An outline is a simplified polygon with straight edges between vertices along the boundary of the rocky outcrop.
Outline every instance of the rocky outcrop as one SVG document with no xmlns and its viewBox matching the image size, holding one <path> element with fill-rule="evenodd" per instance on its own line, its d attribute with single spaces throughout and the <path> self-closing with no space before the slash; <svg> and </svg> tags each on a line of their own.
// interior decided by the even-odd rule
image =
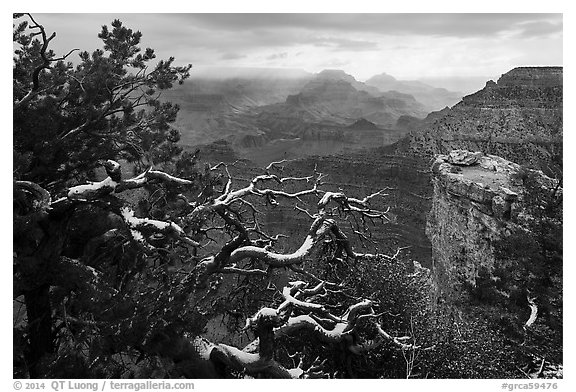
<svg viewBox="0 0 576 392">
<path fill-rule="evenodd" d="M 525 363 L 523 374 L 533 373 L 532 378 L 556 378 L 562 366 L 563 273 L 562 240 L 562 184 L 546 176 L 540 171 L 531 170 L 497 156 L 459 150 L 437 156 L 432 166 L 432 207 L 428 216 L 426 232 L 432 244 L 431 292 L 431 305 L 436 315 L 453 327 L 460 338 L 462 330 L 469 328 L 473 331 L 468 341 L 460 341 L 458 350 L 465 351 L 468 343 L 479 342 L 476 355 L 484 355 L 499 364 L 501 352 L 513 353 L 512 364 Z M 498 338 L 503 342 L 498 350 L 488 355 L 489 350 L 498 347 Z M 487 328 L 488 334 L 482 336 L 482 328 Z M 542 370 L 550 367 L 550 372 Z"/>
<path fill-rule="evenodd" d="M 503 262 L 496 253 L 494 245 L 514 232 L 525 231 L 530 232 L 527 223 L 531 219 L 526 215 L 524 199 L 525 190 L 518 174 L 521 169 L 519 165 L 497 156 L 459 150 L 447 155 L 439 155 L 432 165 L 432 178 L 433 190 L 432 205 L 427 221 L 426 232 L 432 244 L 433 273 L 440 295 L 455 301 L 462 301 L 464 290 L 475 286 L 480 275 L 486 273 L 491 274 L 495 269 L 503 267 Z M 552 190 L 555 182 L 540 172 L 532 171 L 542 186 Z"/>
</svg>

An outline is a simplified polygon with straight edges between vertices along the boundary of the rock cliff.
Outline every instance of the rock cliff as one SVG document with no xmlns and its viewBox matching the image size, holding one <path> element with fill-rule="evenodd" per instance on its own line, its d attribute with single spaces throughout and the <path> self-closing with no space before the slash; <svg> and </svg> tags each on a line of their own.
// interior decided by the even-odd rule
<svg viewBox="0 0 576 392">
<path fill-rule="evenodd" d="M 496 156 L 458 150 L 446 155 L 439 155 L 432 165 L 433 198 L 432 207 L 428 216 L 426 231 L 432 245 L 432 275 L 436 285 L 438 298 L 453 304 L 463 305 L 478 302 L 493 306 L 513 315 L 517 320 L 517 324 L 528 323 L 528 310 L 537 304 L 547 309 L 545 323 L 551 322 L 551 315 L 561 311 L 562 241 L 562 193 L 561 184 L 538 171 L 525 169 L 516 164 Z M 550 242 L 547 236 L 557 237 Z"/>
<path fill-rule="evenodd" d="M 563 331 L 562 318 L 562 194 L 561 183 L 546 176 L 541 171 L 531 170 L 497 156 L 455 149 L 447 155 L 438 155 L 432 165 L 432 182 L 433 186 L 432 207 L 428 216 L 426 232 L 432 244 L 431 293 L 433 315 L 441 326 L 437 341 L 455 331 L 456 363 L 461 356 L 465 357 L 469 345 L 474 345 L 474 356 L 467 356 L 468 364 L 475 358 L 484 358 L 474 369 L 479 369 L 486 363 L 497 364 L 497 372 L 509 366 L 511 377 L 556 378 L 562 375 Z"/>
<path fill-rule="evenodd" d="M 510 233 L 512 223 L 512 212 L 517 210 L 519 186 L 512 181 L 513 174 L 519 170 L 519 165 L 492 155 L 475 154 L 454 150 L 450 155 L 439 155 L 432 165 L 432 178 L 433 190 L 432 207 L 428 216 L 426 232 L 432 243 L 433 269 L 440 291 L 461 291 L 463 285 L 473 285 L 481 269 L 493 270 L 496 262 L 492 243 Z M 457 161 L 457 155 L 466 155 L 468 161 Z"/>
</svg>

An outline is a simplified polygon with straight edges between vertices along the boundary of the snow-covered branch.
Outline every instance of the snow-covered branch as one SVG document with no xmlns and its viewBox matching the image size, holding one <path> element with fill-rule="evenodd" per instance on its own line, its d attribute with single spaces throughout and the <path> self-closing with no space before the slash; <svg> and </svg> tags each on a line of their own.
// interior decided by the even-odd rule
<svg viewBox="0 0 576 392">
<path fill-rule="evenodd" d="M 150 169 L 133 178 L 125 180 L 121 179 L 121 166 L 117 161 L 110 160 L 100 162 L 104 167 L 108 176 L 104 180 L 97 182 L 92 182 L 72 187 L 68 191 L 67 196 L 70 200 L 81 201 L 91 201 L 96 200 L 108 194 L 122 192 L 126 190 L 138 188 L 142 187 L 147 184 L 160 182 L 172 185 L 193 185 L 192 181 L 173 176 L 161 171 Z"/>
<path fill-rule="evenodd" d="M 273 359 L 264 358 L 258 353 L 248 353 L 235 347 L 224 344 L 218 344 L 210 351 L 210 359 L 224 364 L 234 369 L 247 372 L 249 374 L 257 374 L 262 373 L 267 375 L 272 378 L 294 378 L 289 371 Z"/>
<path fill-rule="evenodd" d="M 133 211 L 127 207 L 123 207 L 121 210 L 121 215 L 136 240 L 141 242 L 145 242 L 143 234 L 149 232 L 156 234 L 161 234 L 170 237 L 177 238 L 190 245 L 197 247 L 201 244 L 187 237 L 183 229 L 178 225 L 173 222 L 167 222 L 145 218 L 136 218 Z"/>
<path fill-rule="evenodd" d="M 535 298 L 530 297 L 526 297 L 530 308 L 530 315 L 523 328 L 526 329 L 532 326 L 532 324 L 536 321 L 538 313 L 538 307 L 535 302 Z"/>
<path fill-rule="evenodd" d="M 176 185 L 191 185 L 194 183 L 189 180 L 180 178 L 173 176 L 161 171 L 155 170 L 150 169 L 141 174 L 134 178 L 121 181 L 115 191 L 117 193 L 127 190 L 141 187 L 147 184 L 152 183 L 160 182 L 165 184 Z"/>
</svg>

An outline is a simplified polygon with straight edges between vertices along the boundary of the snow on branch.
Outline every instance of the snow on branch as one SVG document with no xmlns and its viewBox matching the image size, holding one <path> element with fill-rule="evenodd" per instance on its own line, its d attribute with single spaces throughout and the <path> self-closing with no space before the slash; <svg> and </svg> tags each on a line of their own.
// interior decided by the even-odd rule
<svg viewBox="0 0 576 392">
<path fill-rule="evenodd" d="M 147 184 L 160 182 L 165 184 L 176 185 L 193 185 L 192 181 L 173 176 L 161 171 L 150 169 L 133 178 L 125 180 L 121 179 L 121 166 L 118 162 L 111 160 L 98 162 L 103 165 L 108 176 L 103 180 L 99 182 L 90 182 L 86 184 L 75 186 L 70 188 L 67 194 L 68 199 L 76 201 L 91 201 L 96 200 L 108 194 L 115 193 L 119 193 L 131 189 L 140 188 Z"/>
<path fill-rule="evenodd" d="M 178 238 L 188 244 L 197 247 L 201 244 L 187 237 L 183 229 L 173 222 L 167 222 L 145 218 L 138 218 L 134 216 L 134 211 L 127 207 L 123 207 L 121 210 L 121 215 L 126 223 L 135 239 L 141 242 L 145 241 L 142 233 L 146 231 L 166 235 L 166 236 Z"/>
<path fill-rule="evenodd" d="M 95 201 L 105 196 L 114 193 L 118 193 L 130 189 L 138 188 L 153 182 L 159 182 L 176 185 L 191 185 L 192 181 L 176 177 L 160 171 L 150 169 L 143 173 L 131 179 L 126 180 L 122 180 L 121 175 L 121 165 L 117 162 L 112 160 L 98 161 L 105 169 L 108 176 L 102 181 L 79 185 L 70 188 L 67 193 L 67 198 L 72 201 Z M 119 212 L 124 220 L 134 239 L 142 244 L 149 249 L 153 248 L 146 239 L 146 234 L 159 234 L 171 238 L 176 238 L 191 246 L 198 247 L 200 244 L 188 237 L 182 228 L 174 222 L 167 222 L 145 218 L 138 218 L 134 215 L 134 211 L 127 207 L 122 207 Z"/>
<path fill-rule="evenodd" d="M 243 349 L 224 344 L 215 344 L 198 337 L 194 341 L 200 356 L 216 365 L 220 364 L 251 375 L 264 375 L 277 378 L 307 378 L 326 377 L 324 362 L 317 357 L 306 370 L 303 366 L 303 357 L 299 358 L 298 365 L 293 368 L 287 368 L 274 359 L 275 340 L 283 336 L 299 334 L 303 330 L 309 331 L 321 341 L 328 344 L 343 344 L 351 353 L 359 355 L 381 346 L 386 341 L 403 350 L 417 350 L 421 347 L 406 342 L 412 338 L 408 336 L 396 337 L 386 333 L 376 320 L 381 315 L 374 312 L 374 302 L 367 299 L 358 299 L 339 315 L 333 314 L 323 305 L 312 301 L 318 294 L 326 293 L 326 282 L 321 282 L 313 286 L 306 282 L 297 280 L 289 282 L 282 290 L 284 301 L 275 308 L 263 307 L 253 316 L 247 319 L 245 329 L 254 329 L 257 338 Z M 378 335 L 374 341 L 360 341 L 357 329 L 358 323 L 366 319 L 372 319 Z"/>
<path fill-rule="evenodd" d="M 197 221 L 201 224 L 212 214 L 218 215 L 225 220 L 226 224 L 240 234 L 215 255 L 206 255 L 199 263 L 201 281 L 214 272 L 263 275 L 267 270 L 241 268 L 238 263 L 246 259 L 256 259 L 266 264 L 268 268 L 289 267 L 304 261 L 320 241 L 327 237 L 332 237 L 351 259 L 368 255 L 354 252 L 349 240 L 333 219 L 327 218 L 334 213 L 327 208 L 331 202 L 336 203 L 342 210 L 370 218 L 386 218 L 387 211 L 378 211 L 370 208 L 369 202 L 377 196 L 385 196 L 384 189 L 371 194 L 361 199 L 349 197 L 342 192 L 321 191 L 318 187 L 322 178 L 322 173 L 315 173 L 315 176 L 299 177 L 280 177 L 269 172 L 276 165 L 270 164 L 265 174 L 254 176 L 247 186 L 233 190 L 233 182 L 227 164 L 219 164 L 209 170 L 216 170 L 223 167 L 227 175 L 228 180 L 221 195 L 199 205 L 187 202 L 193 210 L 183 218 L 189 221 Z M 247 197 L 264 197 L 269 204 L 276 205 L 278 197 L 300 200 L 301 196 L 323 194 L 317 204 L 317 214 L 306 212 L 313 221 L 306 237 L 298 249 L 291 253 L 278 253 L 271 250 L 271 246 L 277 237 L 265 236 L 269 241 L 250 240 L 247 231 L 261 233 L 255 215 L 260 213 Z M 120 163 L 111 160 L 100 161 L 109 176 L 102 181 L 80 185 L 70 188 L 68 192 L 68 199 L 75 201 L 93 201 L 107 195 L 141 187 L 147 184 L 160 182 L 177 186 L 191 185 L 192 181 L 170 175 L 161 171 L 150 169 L 131 179 L 122 179 Z M 124 208 L 121 213 L 135 239 L 142 243 L 147 243 L 143 232 L 151 231 L 182 240 L 190 245 L 198 247 L 199 243 L 188 238 L 179 226 L 172 222 L 165 222 L 144 218 L 136 218 L 130 209 Z M 312 186 L 306 189 L 290 193 L 285 191 L 261 186 L 267 182 L 282 184 L 287 181 L 303 181 L 310 182 L 316 177 Z M 240 215 L 230 207 L 237 202 L 247 206 L 252 209 L 255 229 L 247 228 Z M 392 259 L 396 256 L 370 255 Z"/>
<path fill-rule="evenodd" d="M 293 335 L 304 329 L 314 333 L 317 338 L 323 342 L 331 344 L 345 342 L 347 347 L 351 352 L 359 355 L 380 346 L 385 342 L 389 342 L 403 350 L 415 350 L 421 347 L 405 342 L 412 338 L 408 336 L 395 337 L 387 333 L 376 320 L 381 314 L 374 313 L 374 303 L 367 299 L 359 299 L 351 305 L 339 316 L 330 312 L 321 304 L 311 301 L 313 296 L 325 290 L 325 284 L 322 282 L 313 287 L 309 288 L 307 283 L 300 281 L 292 281 L 281 292 L 285 300 L 275 308 L 263 307 L 253 316 L 247 319 L 245 328 L 257 329 L 262 322 L 274 326 L 274 335 L 275 339 L 288 335 Z M 372 319 L 378 337 L 372 341 L 358 342 L 350 336 L 355 330 L 359 321 L 365 319 Z M 254 341 L 244 350 L 251 351 L 259 345 L 258 341 Z M 303 372 L 294 369 L 295 375 L 302 376 Z M 296 310 L 307 314 L 293 314 Z"/>
<path fill-rule="evenodd" d="M 361 216 L 372 218 L 377 218 L 389 220 L 387 216 L 389 209 L 382 211 L 374 210 L 369 207 L 369 201 L 376 196 L 387 196 L 383 194 L 384 190 L 381 190 L 362 199 L 358 199 L 346 196 L 343 192 L 325 192 L 325 193 L 318 203 L 318 208 L 321 212 L 325 210 L 328 204 L 333 201 L 339 205 L 344 211 L 355 212 L 360 213 Z"/>
<path fill-rule="evenodd" d="M 132 189 L 144 186 L 145 184 L 161 182 L 161 183 L 173 185 L 191 185 L 194 183 L 189 180 L 180 178 L 173 176 L 161 171 L 155 170 L 150 169 L 139 175 L 131 179 L 125 180 L 120 183 L 115 191 L 118 193 L 130 189 Z"/>
<path fill-rule="evenodd" d="M 534 322 L 536 321 L 538 313 L 538 307 L 535 302 L 535 298 L 531 297 L 527 297 L 528 304 L 530 308 L 530 315 L 528 319 L 525 323 L 523 327 L 525 330 L 530 327 L 531 327 Z"/>
<path fill-rule="evenodd" d="M 361 300 L 348 308 L 341 316 L 337 316 L 327 311 L 322 307 L 314 309 L 308 304 L 304 309 L 309 311 L 309 314 L 293 316 L 289 317 L 285 323 L 274 331 L 277 338 L 286 335 L 292 335 L 303 329 L 307 329 L 315 334 L 317 338 L 326 343 L 337 343 L 345 340 L 354 329 L 358 319 L 358 315 L 363 313 L 372 311 L 372 302 L 368 300 Z M 320 320 L 325 320 L 333 326 L 324 325 Z M 291 303 L 295 306 L 301 308 L 299 303 Z"/>
<path fill-rule="evenodd" d="M 231 273 L 236 272 L 247 275 L 257 274 L 264 275 L 264 270 L 241 269 L 238 264 L 245 259 L 256 259 L 266 264 L 268 269 L 272 268 L 291 267 L 302 262 L 310 256 L 315 246 L 321 241 L 327 237 L 333 238 L 350 258 L 366 257 L 371 256 L 392 259 L 396 256 L 378 255 L 369 255 L 354 252 L 350 242 L 346 236 L 341 230 L 334 219 L 329 218 L 333 212 L 327 208 L 332 201 L 350 213 L 358 213 L 364 217 L 375 218 L 386 218 L 387 211 L 378 211 L 370 208 L 368 204 L 375 196 L 384 196 L 383 189 L 361 199 L 347 197 L 343 192 L 328 192 L 319 190 L 318 185 L 323 174 L 319 173 L 312 188 L 292 193 L 270 188 L 260 188 L 261 184 L 270 181 L 281 184 L 288 179 L 305 180 L 309 181 L 312 177 L 291 178 L 282 178 L 270 173 L 255 176 L 246 187 L 233 190 L 232 178 L 225 163 L 217 167 L 224 167 L 228 180 L 223 193 L 211 201 L 196 206 L 188 217 L 198 220 L 207 219 L 210 213 L 216 213 L 222 217 L 230 218 L 231 205 L 236 202 L 248 205 L 254 214 L 254 222 L 256 229 L 258 225 L 255 214 L 259 213 L 252 203 L 244 199 L 250 196 L 265 197 L 270 204 L 276 204 L 276 197 L 295 198 L 299 200 L 300 196 L 312 194 L 317 195 L 324 193 L 317 204 L 317 213 L 313 214 L 297 206 L 298 210 L 306 213 L 313 221 L 306 237 L 298 249 L 290 253 L 278 253 L 271 250 L 271 241 L 249 240 L 247 231 L 256 232 L 260 230 L 247 228 L 237 218 L 232 222 L 226 222 L 244 234 L 235 241 L 239 245 L 228 253 L 220 252 L 216 255 L 203 258 L 198 266 L 201 272 L 200 280 L 204 280 L 208 275 L 218 272 Z"/>
<path fill-rule="evenodd" d="M 211 359 L 222 363 L 234 369 L 247 372 L 249 374 L 257 374 L 262 373 L 274 378 L 293 378 L 291 373 L 279 363 L 272 359 L 264 358 L 258 353 L 247 353 L 235 347 L 224 344 L 217 344 L 212 350 L 210 354 Z"/>
<path fill-rule="evenodd" d="M 252 195 L 265 197 L 270 204 L 277 205 L 276 197 L 280 197 L 298 199 L 302 196 L 318 193 L 319 178 L 314 184 L 312 188 L 292 193 L 287 192 L 270 188 L 260 189 L 258 186 L 262 183 L 269 181 L 273 181 L 279 184 L 289 181 L 305 181 L 310 182 L 313 177 L 304 177 L 298 178 L 294 177 L 282 178 L 272 174 L 266 174 L 255 176 L 247 186 L 232 191 L 232 178 L 229 172 L 226 164 L 221 163 L 209 169 L 215 170 L 221 167 L 225 169 L 228 179 L 223 194 L 209 202 L 196 206 L 190 216 L 197 219 L 203 219 L 209 214 L 218 211 L 222 211 L 234 203 L 237 202 L 249 203 L 244 198 Z"/>
<path fill-rule="evenodd" d="M 75 186 L 70 188 L 67 194 L 68 199 L 75 201 L 91 201 L 96 200 L 108 194 L 113 193 L 119 183 L 108 177 L 103 180 L 99 182 L 90 182 L 86 184 Z"/>
<path fill-rule="evenodd" d="M 408 340 L 412 338 L 408 336 L 398 337 L 394 337 L 389 334 L 385 331 L 382 328 L 378 323 L 375 323 L 376 329 L 380 337 L 390 342 L 398 347 L 403 350 L 408 350 L 417 349 L 421 347 L 411 344 L 403 343 Z"/>
<path fill-rule="evenodd" d="M 277 253 L 255 246 L 246 246 L 240 247 L 231 253 L 229 261 L 231 263 L 236 263 L 247 258 L 256 258 L 274 268 L 285 267 L 294 264 L 300 263 L 309 255 L 313 248 L 327 231 L 329 227 L 325 221 L 318 229 L 308 235 L 300 247 L 294 252 L 286 254 Z"/>
</svg>

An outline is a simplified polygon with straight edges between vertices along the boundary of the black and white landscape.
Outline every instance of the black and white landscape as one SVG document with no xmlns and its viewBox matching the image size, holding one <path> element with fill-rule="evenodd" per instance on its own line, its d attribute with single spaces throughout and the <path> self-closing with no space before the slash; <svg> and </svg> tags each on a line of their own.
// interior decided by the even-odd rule
<svg viewBox="0 0 576 392">
<path fill-rule="evenodd" d="M 50 379 L 131 378 L 322 378 L 548 379 L 563 378 L 563 117 L 562 14 L 14 14 L 13 29 L 13 377 Z"/>
</svg>

